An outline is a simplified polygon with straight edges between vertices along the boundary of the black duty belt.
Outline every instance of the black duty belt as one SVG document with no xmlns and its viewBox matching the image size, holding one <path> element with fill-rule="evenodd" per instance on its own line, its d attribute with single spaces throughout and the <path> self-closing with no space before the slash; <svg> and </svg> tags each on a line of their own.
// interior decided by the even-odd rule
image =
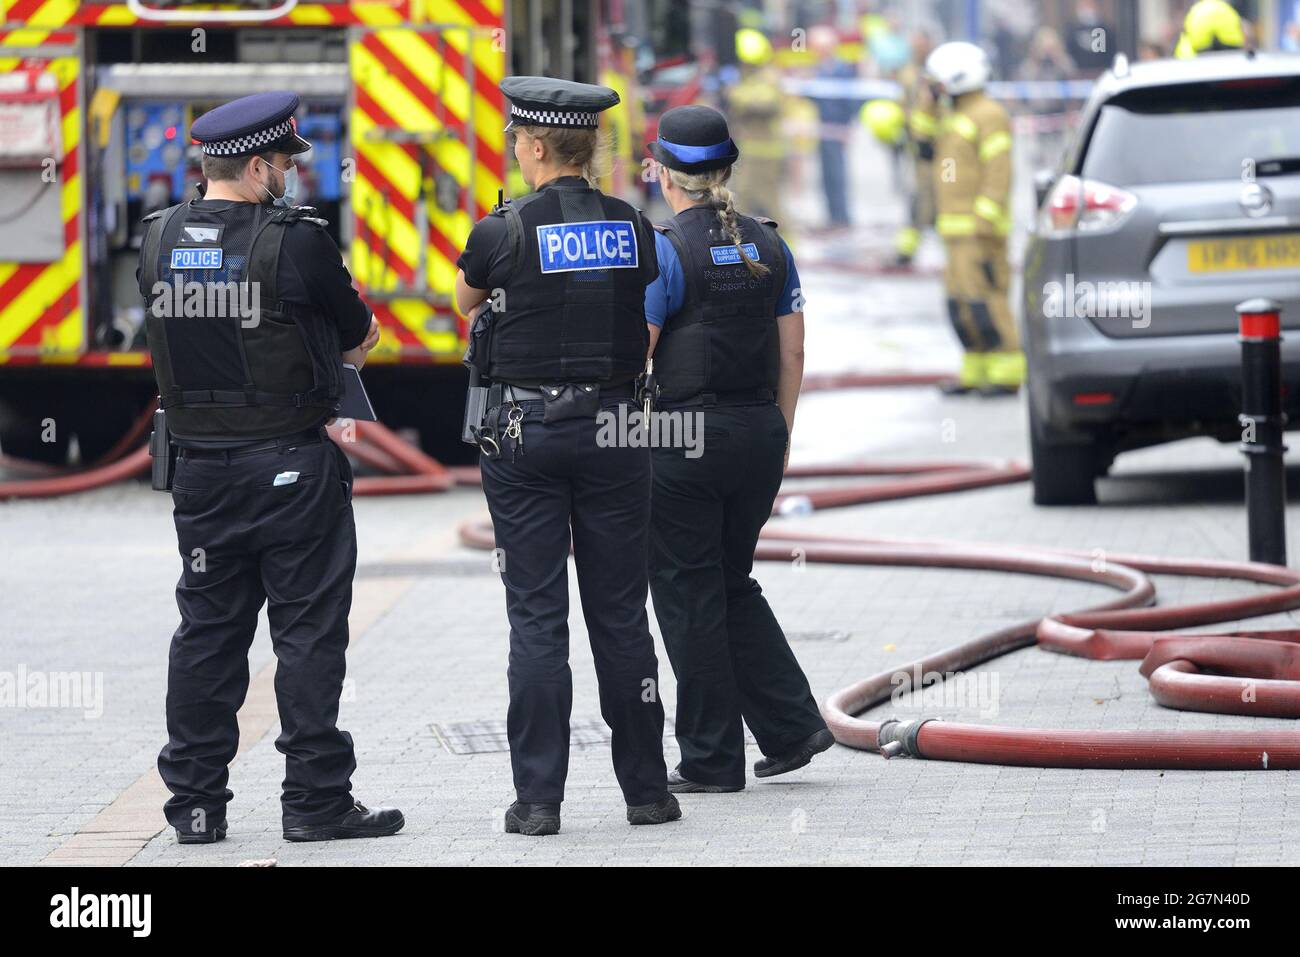
<svg viewBox="0 0 1300 957">
<path fill-rule="evenodd" d="M 178 448 L 178 457 L 192 459 L 231 459 L 268 451 L 283 450 L 320 443 L 328 439 L 323 429 L 305 431 L 272 439 L 260 441 L 250 445 L 227 448 Z"/>
<path fill-rule="evenodd" d="M 690 398 L 679 400 L 665 400 L 660 403 L 661 408 L 675 408 L 701 406 L 730 405 L 742 405 L 776 401 L 774 390 L 763 388 L 729 391 L 707 391 Z"/>
<path fill-rule="evenodd" d="M 519 402 L 533 400 L 544 401 L 549 397 L 544 392 L 544 388 L 535 388 L 503 383 L 503 399 L 508 402 L 512 400 Z M 630 382 L 617 385 L 599 385 L 601 398 L 632 398 L 635 394 L 635 383 Z"/>
</svg>

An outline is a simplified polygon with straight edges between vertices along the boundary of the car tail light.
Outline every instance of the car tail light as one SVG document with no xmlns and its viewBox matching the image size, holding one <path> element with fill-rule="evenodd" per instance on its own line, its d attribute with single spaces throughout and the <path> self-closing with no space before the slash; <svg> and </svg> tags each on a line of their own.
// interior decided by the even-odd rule
<svg viewBox="0 0 1300 957">
<path fill-rule="evenodd" d="M 1096 392 L 1092 393 L 1076 393 L 1073 398 L 1073 403 L 1078 406 L 1094 406 L 1112 404 L 1115 400 L 1115 394 L 1108 392 Z"/>
<path fill-rule="evenodd" d="M 1137 206 L 1137 197 L 1131 192 L 1093 180 L 1084 180 L 1068 174 L 1058 181 L 1044 203 L 1039 215 L 1038 231 L 1041 235 L 1051 238 L 1062 238 L 1080 234 L 1108 232 L 1118 228 Z"/>
</svg>

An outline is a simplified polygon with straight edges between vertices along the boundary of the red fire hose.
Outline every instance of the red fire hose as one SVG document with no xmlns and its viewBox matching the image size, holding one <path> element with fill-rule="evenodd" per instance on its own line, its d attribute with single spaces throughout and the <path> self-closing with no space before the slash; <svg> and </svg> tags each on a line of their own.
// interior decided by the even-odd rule
<svg viewBox="0 0 1300 957">
<path fill-rule="evenodd" d="M 128 451 L 147 435 L 157 403 L 152 401 L 113 447 L 88 468 L 69 468 L 28 461 L 0 455 L 0 466 L 24 473 L 38 475 L 38 478 L 0 482 L 0 499 L 53 497 L 85 491 L 115 483 L 142 473 L 149 469 L 150 461 L 147 447 L 141 447 L 132 452 Z"/>
<path fill-rule="evenodd" d="M 1171 708 L 1271 717 L 1300 717 L 1300 631 L 1286 630 L 1197 635 L 1158 631 L 1242 619 L 1300 607 L 1300 575 L 1271 565 L 1114 555 L 1099 566 L 1089 555 L 1045 549 L 935 541 L 891 541 L 814 536 L 766 530 L 755 552 L 759 560 L 788 560 L 797 553 L 806 561 L 995 570 L 1090 581 L 1122 590 L 1119 596 L 1084 610 L 1005 627 L 840 690 L 823 702 L 823 715 L 840 743 L 886 755 L 1040 767 L 1238 769 L 1300 768 L 1300 733 L 1285 731 L 1125 731 L 1013 729 L 932 720 L 874 722 L 855 717 L 856 713 L 1034 643 L 1052 651 L 1099 659 L 1138 659 L 1158 703 Z M 806 467 L 789 470 L 790 479 L 907 476 L 889 481 L 783 491 L 773 509 L 780 514 L 792 503 L 813 510 L 1021 481 L 1028 471 L 1018 463 L 978 462 Z M 440 490 L 477 481 L 477 468 L 446 468 L 377 423 L 359 423 L 343 448 L 364 463 L 394 475 L 357 478 L 355 492 L 360 495 Z M 147 449 L 124 453 L 146 430 L 152 407 L 96 467 L 34 480 L 0 483 L 0 498 L 58 495 L 103 485 L 142 472 L 148 465 Z M 1236 579 L 1275 586 L 1277 590 L 1244 598 L 1171 607 L 1148 607 L 1156 593 L 1147 573 Z M 806 383 L 808 389 L 911 384 L 939 379 L 929 376 L 842 376 Z M 490 523 L 476 522 L 461 528 L 462 541 L 474 547 L 494 547 Z"/>
<path fill-rule="evenodd" d="M 755 553 L 758 560 L 788 561 L 797 556 L 808 562 L 959 568 L 1023 573 L 1093 582 L 1122 590 L 1119 596 L 1080 611 L 1005 627 L 900 667 L 884 671 L 828 696 L 821 711 L 839 743 L 884 754 L 969 762 L 1040 767 L 1194 769 L 1300 769 L 1300 733 L 1289 731 L 1142 731 L 1015 729 L 932 720 L 868 721 L 854 716 L 903 692 L 914 691 L 1034 643 L 1052 651 L 1101 659 L 1141 659 L 1156 701 L 1166 707 L 1270 717 L 1300 717 L 1300 632 L 1292 630 L 1193 635 L 1157 631 L 1254 617 L 1300 607 L 1300 574 L 1273 565 L 1119 555 L 1098 563 L 1090 554 L 1037 548 L 938 541 L 877 540 L 819 536 L 765 529 Z M 915 463 L 889 467 L 842 465 L 790 469 L 788 478 L 911 476 L 903 479 L 787 491 L 778 496 L 774 513 L 796 500 L 808 510 L 980 487 L 1023 479 L 1027 470 L 1018 463 Z M 1225 578 L 1276 586 L 1276 590 L 1244 598 L 1177 606 L 1147 607 L 1156 596 L 1149 574 Z M 461 526 L 461 540 L 470 547 L 493 548 L 491 521 L 481 520 Z"/>
<path fill-rule="evenodd" d="M 92 490 L 144 473 L 150 468 L 148 448 L 136 446 L 148 436 L 157 402 L 151 402 L 112 448 L 88 468 L 73 468 L 36 462 L 0 455 L 0 467 L 34 477 L 20 480 L 0 481 L 0 499 L 53 497 Z M 353 430 L 346 432 L 339 426 L 330 427 L 331 437 L 351 455 L 365 464 L 391 474 L 355 479 L 354 495 L 370 495 L 445 492 L 457 481 L 446 467 L 377 422 L 356 422 Z"/>
</svg>

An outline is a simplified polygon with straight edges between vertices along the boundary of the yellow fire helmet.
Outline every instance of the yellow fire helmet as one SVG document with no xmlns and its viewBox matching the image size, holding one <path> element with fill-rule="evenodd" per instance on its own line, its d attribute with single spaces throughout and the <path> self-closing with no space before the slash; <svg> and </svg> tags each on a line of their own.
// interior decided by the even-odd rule
<svg viewBox="0 0 1300 957">
<path fill-rule="evenodd" d="M 861 121 L 881 143 L 891 146 L 901 143 L 904 137 L 906 122 L 904 110 L 897 101 L 886 99 L 875 99 L 864 104 L 860 114 Z"/>
<path fill-rule="evenodd" d="M 772 46 L 768 38 L 760 31 L 746 26 L 735 33 L 735 47 L 737 58 L 743 63 L 749 65 L 761 65 L 770 62 L 773 56 Z"/>
<path fill-rule="evenodd" d="M 1201 53 L 1219 50 L 1240 49 L 1245 46 L 1244 30 L 1240 14 L 1225 0 L 1198 0 L 1188 11 L 1174 57 L 1184 59 L 1191 58 Z"/>
</svg>

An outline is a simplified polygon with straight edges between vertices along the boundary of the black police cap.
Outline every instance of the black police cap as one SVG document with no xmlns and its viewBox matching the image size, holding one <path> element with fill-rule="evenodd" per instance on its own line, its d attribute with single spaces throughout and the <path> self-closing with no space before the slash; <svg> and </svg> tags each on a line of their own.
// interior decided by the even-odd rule
<svg viewBox="0 0 1300 957">
<path fill-rule="evenodd" d="M 311 144 L 297 134 L 293 118 L 301 99 L 292 92 L 277 91 L 255 94 L 231 101 L 205 113 L 194 122 L 191 128 L 191 137 L 201 145 L 202 151 L 206 155 L 231 157 L 264 153 L 278 152 L 293 155 L 311 149 Z"/>
<path fill-rule="evenodd" d="M 733 164 L 739 158 L 739 150 L 730 137 L 725 117 L 718 111 L 704 105 L 690 105 L 670 109 L 660 117 L 657 140 L 649 144 L 648 149 L 657 161 L 668 168 L 687 173 L 698 173 L 724 168 Z"/>
<path fill-rule="evenodd" d="M 518 126 L 538 126 L 568 128 L 597 128 L 599 113 L 620 103 L 619 94 L 608 87 L 540 76 L 512 76 L 501 81 L 500 90 L 511 102 L 509 123 L 505 129 L 509 131 Z"/>
</svg>

